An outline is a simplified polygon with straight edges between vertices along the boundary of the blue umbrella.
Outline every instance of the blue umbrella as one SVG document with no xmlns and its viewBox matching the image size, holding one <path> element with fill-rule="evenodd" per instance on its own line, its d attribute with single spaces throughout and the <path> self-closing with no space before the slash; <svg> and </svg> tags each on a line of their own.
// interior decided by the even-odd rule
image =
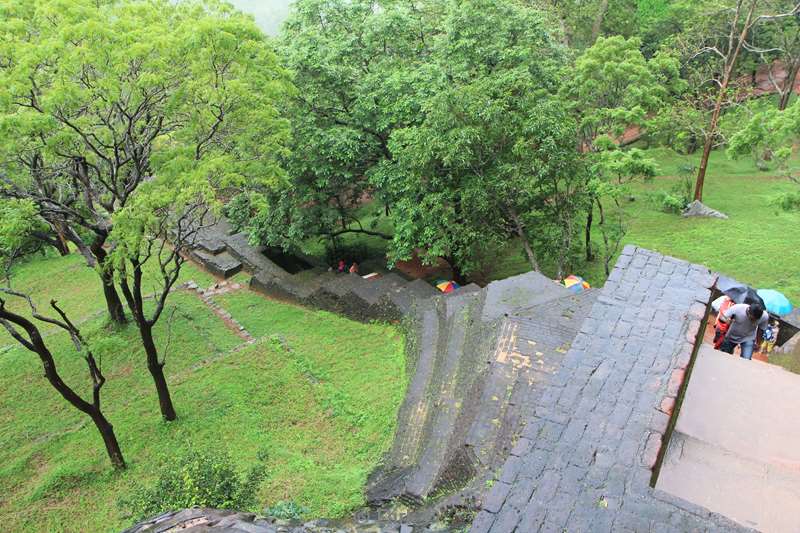
<svg viewBox="0 0 800 533">
<path fill-rule="evenodd" d="M 769 289 L 760 289 L 756 292 L 763 300 L 768 311 L 776 315 L 784 315 L 790 313 L 793 308 L 789 300 L 781 293 L 775 290 Z"/>
</svg>

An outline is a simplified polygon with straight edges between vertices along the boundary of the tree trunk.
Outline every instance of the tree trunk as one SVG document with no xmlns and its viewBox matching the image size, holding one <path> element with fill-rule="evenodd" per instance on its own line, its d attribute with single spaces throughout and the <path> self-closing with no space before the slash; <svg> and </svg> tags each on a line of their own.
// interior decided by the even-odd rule
<svg viewBox="0 0 800 533">
<path fill-rule="evenodd" d="M 509 214 L 514 223 L 514 231 L 521 240 L 530 265 L 533 271 L 539 272 L 540 268 L 534 251 L 531 246 L 526 234 L 524 230 L 524 226 L 515 209 L 509 208 Z"/>
<path fill-rule="evenodd" d="M 98 238 L 91 246 L 91 251 L 97 261 L 97 266 L 99 270 L 108 312 L 111 319 L 114 323 L 121 325 L 127 323 L 123 305 L 115 286 L 113 269 L 107 260 L 107 253 L 103 247 L 104 238 Z"/>
<path fill-rule="evenodd" d="M 160 409 L 163 418 L 167 421 L 173 421 L 177 418 L 163 370 L 164 364 L 159 361 L 157 350 L 152 335 L 152 326 L 142 322 L 139 326 L 140 334 L 147 357 L 147 364 L 155 385 L 158 397 Z"/>
<path fill-rule="evenodd" d="M 70 251 L 68 246 L 65 241 L 58 237 L 54 243 L 54 247 L 58 252 L 61 257 L 69 255 Z"/>
<path fill-rule="evenodd" d="M 794 92 L 794 88 L 798 75 L 800 72 L 800 57 L 798 57 L 790 66 L 787 72 L 787 77 L 784 83 L 783 94 L 782 92 L 778 107 L 780 111 L 785 110 Z"/>
<path fill-rule="evenodd" d="M 604 209 L 602 203 L 598 197 L 596 201 L 600 216 L 600 220 L 601 234 L 603 238 L 604 246 L 604 270 L 607 277 L 610 275 L 610 268 L 609 268 L 611 256 L 610 247 L 609 243 L 608 236 L 605 229 L 605 220 Z"/>
<path fill-rule="evenodd" d="M 114 285 L 113 278 L 113 273 L 108 272 L 104 269 L 100 275 L 102 281 L 104 294 L 110 318 L 115 324 L 125 324 L 127 321 L 125 314 L 123 305 Z"/>
<path fill-rule="evenodd" d="M 712 114 L 709 130 L 706 136 L 698 174 L 696 179 L 694 195 L 694 200 L 702 202 L 702 198 L 705 176 L 711 151 L 713 146 L 713 142 L 716 132 L 718 120 L 720 115 L 722 102 L 728 86 L 728 76 L 726 75 L 716 101 L 714 110 Z"/>
<path fill-rule="evenodd" d="M 590 203 L 587 215 L 587 220 L 585 230 L 585 243 L 586 261 L 590 262 L 594 261 L 595 257 L 592 249 L 591 240 L 591 233 L 593 222 L 593 205 L 594 204 Z"/>
<path fill-rule="evenodd" d="M 732 72 L 737 60 L 740 51 L 750 29 L 753 14 L 757 4 L 757 0 L 752 0 L 746 20 L 734 50 L 729 49 L 722 80 L 712 115 L 708 132 L 705 140 L 703 153 L 695 185 L 694 200 L 702 202 L 704 180 L 713 143 L 721 110 L 722 103 L 726 94 Z M 740 13 L 738 7 L 731 30 L 730 38 L 732 42 Z"/>
<path fill-rule="evenodd" d="M 91 418 L 102 435 L 110 459 L 114 468 L 120 470 L 126 467 L 124 459 L 112 427 L 100 410 L 100 390 L 105 380 L 100 376 L 100 381 L 95 381 L 94 396 L 94 402 L 90 403 L 85 400 L 63 381 L 57 370 L 56 362 L 52 354 L 45 344 L 39 330 L 32 322 L 21 316 L 8 311 L 4 307 L 4 302 L 0 299 L 0 320 L 17 340 L 30 351 L 38 355 L 43 367 L 45 377 L 52 387 L 71 405 Z M 12 327 L 10 323 L 20 326 L 27 332 L 29 339 L 24 339 L 22 335 Z"/>
<path fill-rule="evenodd" d="M 96 412 L 89 414 L 102 437 L 110 460 L 115 469 L 121 470 L 127 467 L 118 442 L 112 425 L 98 409 Z"/>
<path fill-rule="evenodd" d="M 527 256 L 530 265 L 533 271 L 539 272 L 540 268 L 534 252 L 528 240 L 524 234 L 524 232 L 519 236 L 522 240 L 523 246 Z"/>
<path fill-rule="evenodd" d="M 61 222 L 53 222 L 52 226 L 56 234 L 56 239 L 59 244 L 55 246 L 59 252 L 61 256 L 67 256 L 70 252 L 68 244 L 68 240 L 65 229 L 65 224 Z"/>
<path fill-rule="evenodd" d="M 451 268 L 453 279 L 455 282 L 462 286 L 466 285 L 468 282 L 465 276 L 460 268 L 456 262 L 454 258 L 450 257 L 445 258 L 445 259 Z"/>
</svg>

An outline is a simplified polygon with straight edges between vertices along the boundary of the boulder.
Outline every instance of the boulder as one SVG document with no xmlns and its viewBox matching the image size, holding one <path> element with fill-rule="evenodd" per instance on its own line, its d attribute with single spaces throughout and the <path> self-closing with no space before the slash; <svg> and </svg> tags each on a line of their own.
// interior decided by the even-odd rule
<svg viewBox="0 0 800 533">
<path fill-rule="evenodd" d="M 727 215 L 711 208 L 696 199 L 686 207 L 682 214 L 683 217 L 707 217 L 725 219 L 729 218 Z"/>
</svg>

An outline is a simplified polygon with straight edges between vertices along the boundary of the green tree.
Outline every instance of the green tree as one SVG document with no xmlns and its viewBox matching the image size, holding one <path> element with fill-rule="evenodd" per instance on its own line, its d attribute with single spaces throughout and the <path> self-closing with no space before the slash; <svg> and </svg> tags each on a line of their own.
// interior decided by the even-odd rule
<svg viewBox="0 0 800 533">
<path fill-rule="evenodd" d="M 114 468 L 118 470 L 125 469 L 126 465 L 112 425 L 101 411 L 101 390 L 106 381 L 101 369 L 101 364 L 85 341 L 78 327 L 70 320 L 65 312 L 54 299 L 49 304 L 56 313 L 56 317 L 43 315 L 37 309 L 29 296 L 8 288 L 1 288 L 0 293 L 0 323 L 21 346 L 39 357 L 45 377 L 50 385 L 72 406 L 89 416 L 103 439 L 110 460 Z M 91 395 L 89 400 L 85 399 L 71 386 L 66 383 L 59 372 L 56 359 L 45 341 L 37 323 L 54 326 L 67 333 L 86 363 L 91 383 Z M 22 299 L 28 304 L 33 321 L 26 316 L 7 307 L 7 296 Z"/>
<path fill-rule="evenodd" d="M 601 137 L 611 138 L 616 143 L 621 143 L 626 130 L 632 127 L 645 127 L 651 115 L 661 107 L 673 96 L 684 89 L 676 59 L 662 53 L 647 61 L 641 52 L 639 39 L 615 36 L 601 39 L 577 58 L 574 67 L 569 67 L 568 80 L 562 88 L 562 94 L 578 121 L 581 147 L 589 151 L 596 151 L 595 140 Z"/>
<path fill-rule="evenodd" d="M 417 99 L 418 87 L 429 85 L 425 71 L 416 67 L 430 52 L 434 31 L 430 24 L 439 6 L 434 2 L 355 0 L 300 0 L 294 4 L 292 13 L 284 26 L 279 51 L 299 90 L 286 109 L 293 128 L 291 155 L 285 161 L 289 179 L 279 187 L 259 190 L 261 207 L 252 229 L 253 236 L 262 243 L 287 248 L 297 247 L 306 238 L 317 236 L 334 240 L 345 233 L 362 233 L 391 240 L 390 236 L 362 223 L 357 212 L 364 198 L 373 198 L 377 206 L 375 215 L 387 214 L 392 207 L 370 181 L 375 170 L 383 161 L 392 159 L 388 141 L 394 130 L 417 122 L 420 109 Z"/>
<path fill-rule="evenodd" d="M 728 149 L 728 154 L 734 158 L 749 155 L 763 154 L 766 149 L 772 151 L 780 169 L 787 178 L 800 186 L 800 174 L 793 172 L 789 163 L 793 152 L 793 148 L 800 135 L 800 100 L 794 103 L 782 111 L 775 109 L 764 111 L 756 114 L 747 122 L 745 126 L 730 138 Z M 800 189 L 796 191 L 782 194 L 775 199 L 775 203 L 786 210 L 800 209 Z"/>
<path fill-rule="evenodd" d="M 607 38 L 600 37 L 595 44 L 579 56 L 569 74 L 569 80 L 561 89 L 562 96 L 578 122 L 578 145 L 586 152 L 592 174 L 590 197 L 587 207 L 584 241 L 586 261 L 593 261 L 592 235 L 595 207 L 600 211 L 603 232 L 606 266 L 615 249 L 610 243 L 620 241 L 623 235 L 622 220 L 619 216 L 614 238 L 608 239 L 608 229 L 612 225 L 607 220 L 602 201 L 603 197 L 613 198 L 615 206 L 622 192 L 618 190 L 627 179 L 649 175 L 651 163 L 638 150 L 624 151 L 629 139 L 625 137 L 635 128 L 646 130 L 656 112 L 684 89 L 676 59 L 666 54 L 658 54 L 648 61 L 641 52 L 639 39 L 615 36 Z"/>
<path fill-rule="evenodd" d="M 656 175 L 657 169 L 654 161 L 646 156 L 642 150 L 636 149 L 622 150 L 613 143 L 607 143 L 604 149 L 593 156 L 592 177 L 589 184 L 590 194 L 594 204 L 589 209 L 597 208 L 599 219 L 598 224 L 602 238 L 603 264 L 606 275 L 610 275 L 611 261 L 615 256 L 627 231 L 626 223 L 627 218 L 620 201 L 628 191 L 628 187 L 631 182 L 638 179 L 650 179 Z M 587 228 L 586 239 L 587 250 L 591 247 L 591 236 Z"/>
<path fill-rule="evenodd" d="M 759 17 L 753 28 L 751 41 L 747 49 L 750 54 L 757 56 L 762 65 L 765 65 L 769 81 L 779 97 L 778 102 L 778 109 L 783 110 L 787 107 L 794 91 L 795 84 L 800 74 L 800 3 L 795 0 L 766 0 L 762 3 L 772 14 L 767 14 Z M 782 72 L 783 76 L 778 75 Z"/>
<path fill-rule="evenodd" d="M 8 278 L 12 264 L 17 260 L 25 255 L 39 250 L 42 242 L 35 237 L 35 233 L 47 231 L 41 223 L 37 216 L 36 207 L 30 201 L 16 200 L 6 200 L 0 199 L 0 261 L 2 261 L 3 277 Z"/>
<path fill-rule="evenodd" d="M 389 144 L 393 159 L 382 163 L 375 181 L 391 201 L 395 233 L 390 252 L 391 260 L 409 259 L 418 248 L 424 250 L 423 261 L 446 258 L 458 281 L 479 268 L 484 249 L 507 241 L 511 236 L 520 237 L 532 268 L 540 269 L 535 236 L 548 234 L 540 225 L 545 222 L 566 228 L 573 212 L 568 191 L 580 190 L 581 175 L 574 141 L 575 123 L 553 103 L 563 51 L 546 29 L 546 19 L 537 10 L 510 3 L 474 0 L 449 2 L 441 32 L 432 45 L 431 61 L 422 67 L 432 75 L 430 84 L 421 88 L 421 123 L 394 131 Z M 560 201 L 562 218 L 552 220 L 542 214 Z"/>
<path fill-rule="evenodd" d="M 175 420 L 177 416 L 163 370 L 166 363 L 166 353 L 159 353 L 152 330 L 165 311 L 167 300 L 179 277 L 187 253 L 195 244 L 199 229 L 211 222 L 207 206 L 214 203 L 214 197 L 203 190 L 205 184 L 192 179 L 168 180 L 162 178 L 157 181 L 144 184 L 143 189 L 129 204 L 115 214 L 112 238 L 116 247 L 109 258 L 117 272 L 118 281 L 130 312 L 139 331 L 148 369 L 154 381 L 162 417 L 167 421 Z M 148 277 L 148 271 L 156 273 Z"/>
<path fill-rule="evenodd" d="M 706 172 L 711 151 L 717 142 L 719 131 L 719 120 L 724 108 L 738 101 L 738 97 L 730 95 L 729 85 L 735 77 L 737 66 L 752 29 L 759 19 L 758 14 L 759 0 L 737 0 L 733 6 L 725 2 L 710 2 L 698 11 L 698 15 L 678 38 L 677 42 L 687 60 L 684 67 L 693 87 L 686 93 L 691 107 L 703 112 L 710 107 L 711 111 L 705 122 L 709 125 L 703 129 L 703 150 L 695 183 L 694 200 L 701 203 Z M 707 105 L 709 101 L 713 102 L 712 106 Z"/>
<path fill-rule="evenodd" d="M 4 172 L 3 195 L 33 200 L 45 220 L 64 224 L 67 236 L 100 274 L 111 319 L 124 322 L 124 311 L 114 283 L 114 270 L 107 258 L 114 213 L 126 206 L 140 185 L 157 173 L 189 173 L 200 176 L 215 168 L 253 180 L 274 179 L 280 174 L 276 159 L 287 135 L 273 100 L 285 90 L 286 82 L 268 45 L 252 21 L 217 1 L 175 3 L 163 0 L 113 2 L 42 0 L 9 0 L 2 6 L 7 29 L 0 39 L 0 82 L 6 89 L 0 99 L 0 127 L 4 140 L 0 155 Z"/>
<path fill-rule="evenodd" d="M 5 174 L 3 194 L 33 200 L 44 218 L 56 216 L 67 222 L 71 239 L 101 275 L 111 317 L 119 321 L 125 316 L 116 288 L 118 281 L 127 279 L 128 273 L 117 273 L 109 254 L 118 246 L 113 236 L 117 215 L 136 202 L 139 189 L 147 183 L 166 184 L 159 189 L 165 204 L 172 204 L 186 191 L 201 191 L 205 199 L 217 197 L 246 182 L 275 182 L 283 175 L 278 159 L 284 154 L 289 125 L 279 116 L 278 103 L 291 88 L 268 42 L 252 21 L 219 1 L 134 0 L 121 2 L 38 0 L 34 2 L 9 0 L 6 7 L 10 31 L 2 34 L 0 80 L 8 89 L 3 95 L 0 129 L 9 141 L 0 148 Z M 155 362 L 143 333 L 150 371 L 157 388 L 164 418 L 172 420 L 176 415 L 168 402 L 162 364 Z M 163 246 L 164 232 L 146 231 L 142 238 L 156 246 Z M 140 247 L 119 246 L 135 259 Z M 75 228 L 82 228 L 92 236 L 88 243 Z"/>
</svg>

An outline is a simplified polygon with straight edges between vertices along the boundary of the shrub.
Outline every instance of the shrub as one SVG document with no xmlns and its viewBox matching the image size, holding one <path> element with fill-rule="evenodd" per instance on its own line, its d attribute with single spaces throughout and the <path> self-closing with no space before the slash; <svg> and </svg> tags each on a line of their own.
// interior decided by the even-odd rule
<svg viewBox="0 0 800 533">
<path fill-rule="evenodd" d="M 800 210 L 800 190 L 795 192 L 789 192 L 778 195 L 772 200 L 772 204 L 777 206 L 786 211 L 791 211 Z"/>
<path fill-rule="evenodd" d="M 300 520 L 304 514 L 309 510 L 293 502 L 287 502 L 281 501 L 264 509 L 264 515 L 283 520 Z"/>
<path fill-rule="evenodd" d="M 678 196 L 666 191 L 659 191 L 654 194 L 654 201 L 662 211 L 669 213 L 680 214 L 685 208 L 688 203 L 685 198 Z"/>
<path fill-rule="evenodd" d="M 188 449 L 165 463 L 157 480 L 151 487 L 135 487 L 130 497 L 120 501 L 120 506 L 138 520 L 167 511 L 198 506 L 205 507 L 250 510 L 256 506 L 256 491 L 266 475 L 262 456 L 258 463 L 245 475 L 241 475 L 234 466 L 229 454 L 218 451 Z"/>
<path fill-rule="evenodd" d="M 692 182 L 690 176 L 694 167 L 680 168 L 681 177 L 669 191 L 657 191 L 652 197 L 655 204 L 664 212 L 671 213 L 680 214 L 692 200 Z"/>
</svg>

